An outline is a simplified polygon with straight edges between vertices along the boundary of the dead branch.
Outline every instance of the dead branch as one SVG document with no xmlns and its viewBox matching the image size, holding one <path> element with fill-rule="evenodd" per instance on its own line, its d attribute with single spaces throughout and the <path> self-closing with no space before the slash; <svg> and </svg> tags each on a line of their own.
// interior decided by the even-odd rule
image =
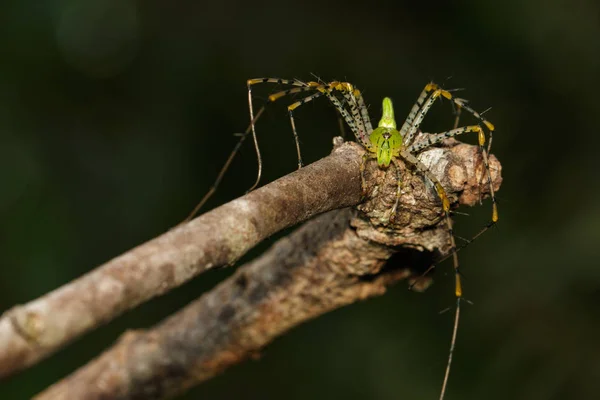
<svg viewBox="0 0 600 400">
<path fill-rule="evenodd" d="M 77 279 L 27 304 L 15 306 L 0 317 L 0 377 L 4 377 L 34 364 L 86 332 L 110 321 L 124 312 L 154 297 L 167 292 L 209 269 L 231 265 L 259 242 L 282 229 L 297 224 L 325 211 L 357 204 L 360 200 L 359 166 L 361 150 L 358 146 L 346 145 L 334 151 L 332 155 L 207 213 L 123 254 Z"/>
<path fill-rule="evenodd" d="M 164 398 L 171 397 L 221 372 L 230 366 L 259 353 L 261 349 L 275 338 L 296 325 L 334 309 L 371 296 L 382 294 L 387 286 L 401 279 L 417 275 L 441 254 L 448 251 L 448 235 L 441 221 L 439 201 L 421 177 L 403 173 L 403 191 L 399 213 L 389 222 L 389 211 L 395 198 L 396 187 L 395 174 L 375 168 L 368 168 L 368 180 L 373 198 L 362 204 L 360 213 L 348 209 L 329 213 L 313 220 L 278 242 L 260 258 L 242 267 L 230 278 L 157 326 L 145 331 L 126 332 L 115 345 L 97 358 L 37 396 L 39 400 L 76 398 L 81 399 L 101 399 Z M 432 171 L 441 178 L 453 201 L 471 204 L 478 198 L 472 191 L 478 189 L 482 171 L 475 147 L 461 144 L 448 148 L 432 149 L 428 155 Z M 360 192 L 358 169 L 360 151 L 348 150 L 352 155 L 347 161 L 355 175 L 349 178 L 353 190 Z M 491 163 L 495 188 L 500 186 L 500 164 L 492 156 Z M 384 267 L 386 259 L 399 250 L 402 255 L 394 265 Z M 291 201 L 307 202 L 304 191 L 295 190 Z M 428 283 L 427 279 L 418 281 L 422 290 Z M 357 194 L 345 193 L 352 198 L 345 203 L 355 201 Z M 266 219 L 276 205 L 268 205 Z M 337 186 L 342 182 L 330 180 L 330 185 Z M 284 218 L 284 212 L 279 209 L 279 218 Z M 263 201 L 269 202 L 274 200 L 263 197 Z M 341 148 L 356 146 L 349 143 Z"/>
</svg>

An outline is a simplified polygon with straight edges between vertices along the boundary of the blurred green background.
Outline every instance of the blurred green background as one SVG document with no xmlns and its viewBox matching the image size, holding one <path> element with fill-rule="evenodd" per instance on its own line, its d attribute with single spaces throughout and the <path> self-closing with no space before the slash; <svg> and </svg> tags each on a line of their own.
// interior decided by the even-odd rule
<svg viewBox="0 0 600 400">
<path fill-rule="evenodd" d="M 499 194 L 501 223 L 460 254 L 465 278 L 465 296 L 475 304 L 464 308 L 447 399 L 597 399 L 600 388 L 600 204 L 597 161 L 600 72 L 600 4 L 596 1 L 507 0 L 500 2 L 428 1 L 329 1 L 180 1 L 67 0 L 7 1 L 0 8 L 0 311 L 36 298 L 172 227 L 184 217 L 207 190 L 248 121 L 245 79 L 266 76 L 303 79 L 348 80 L 362 89 L 375 120 L 382 96 L 392 96 L 399 117 L 406 115 L 425 83 L 432 79 L 449 88 L 467 88 L 461 93 L 478 111 L 493 107 L 486 116 L 497 125 L 492 152 L 502 161 L 504 181 Z M 408 291 L 404 283 L 390 289 L 387 295 L 339 310 L 297 328 L 268 347 L 259 361 L 248 361 L 191 391 L 185 398 L 224 399 L 436 399 L 441 385 L 451 333 L 453 313 L 438 313 L 454 304 L 452 268 L 448 265 L 435 273 L 436 284 L 423 294 Z M 124 329 L 150 327 L 232 273 L 233 269 L 208 273 L 168 295 L 152 301 L 88 335 L 34 367 L 0 384 L 0 399 L 26 399 L 76 369 L 113 342 Z M 273 105 L 257 126 L 264 158 L 263 184 L 296 169 L 295 151 L 285 107 L 290 101 Z M 306 163 L 329 154 L 333 136 L 338 134 L 336 114 L 325 99 L 302 106 L 295 115 Z M 255 179 L 255 156 L 248 142 L 208 209 L 243 194 Z M 469 237 L 489 219 L 489 203 L 458 219 L 456 231 Z M 436 107 L 423 129 L 436 132 L 452 124 L 451 108 L 447 102 Z M 278 87 L 266 85 L 255 88 L 257 107 Z M 264 244 L 245 259 L 256 256 L 269 245 Z"/>
</svg>

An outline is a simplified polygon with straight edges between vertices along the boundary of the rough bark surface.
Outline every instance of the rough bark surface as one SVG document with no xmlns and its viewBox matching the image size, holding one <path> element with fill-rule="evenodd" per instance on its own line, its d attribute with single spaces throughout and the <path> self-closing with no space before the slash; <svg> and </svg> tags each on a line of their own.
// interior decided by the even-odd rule
<svg viewBox="0 0 600 400">
<path fill-rule="evenodd" d="M 348 209 L 328 213 L 309 222 L 278 242 L 258 259 L 241 267 L 234 275 L 154 328 L 125 333 L 115 345 L 85 366 L 38 395 L 36 399 L 154 399 L 171 397 L 223 371 L 228 367 L 256 354 L 273 339 L 296 325 L 334 309 L 368 297 L 384 293 L 386 286 L 405 278 L 413 278 L 448 251 L 448 235 L 435 191 L 418 175 L 401 171 L 402 187 L 398 212 L 392 219 L 389 212 L 396 198 L 397 183 L 394 168 L 384 171 L 369 163 L 366 174 L 370 198 L 360 206 L 360 211 Z M 473 205 L 479 199 L 483 170 L 477 147 L 450 141 L 445 148 L 433 148 L 420 157 L 440 179 L 455 207 L 459 203 Z M 360 148 L 354 144 L 345 144 L 337 149 L 350 155 L 339 168 L 350 170 L 349 175 L 339 174 L 329 181 L 327 194 L 319 196 L 324 204 L 326 196 L 338 196 L 339 208 L 358 203 L 360 198 L 360 176 L 358 170 L 361 158 Z M 307 191 L 293 187 L 291 181 L 285 190 L 290 194 L 290 202 L 300 201 L 302 212 L 291 211 L 301 218 L 309 218 L 308 203 L 315 207 L 320 202 L 308 199 Z M 284 211 L 273 212 L 279 201 L 263 195 L 265 218 L 282 218 L 294 205 L 286 202 Z M 498 190 L 501 180 L 499 162 L 492 156 L 490 161 L 494 186 Z M 186 239 L 193 243 L 206 239 L 207 232 L 196 226 L 198 237 Z M 429 279 L 418 279 L 417 289 L 425 289 Z M 393 265 L 386 265 L 386 259 L 399 252 Z M 320 176 L 314 175 L 312 185 L 321 185 Z M 341 199 L 336 190 L 341 190 L 347 198 Z M 246 221 L 237 221 L 237 225 L 245 226 Z M 319 212 L 328 209 L 321 204 Z"/>
<path fill-rule="evenodd" d="M 209 212 L 121 255 L 81 277 L 27 304 L 15 306 L 0 317 L 0 378 L 34 364 L 86 332 L 115 318 L 124 312 L 156 296 L 167 292 L 209 269 L 231 265 L 259 242 L 279 231 L 325 211 L 357 204 L 360 200 L 360 180 L 358 175 L 361 149 L 356 146 L 346 145 L 338 148 L 332 155 Z"/>
</svg>

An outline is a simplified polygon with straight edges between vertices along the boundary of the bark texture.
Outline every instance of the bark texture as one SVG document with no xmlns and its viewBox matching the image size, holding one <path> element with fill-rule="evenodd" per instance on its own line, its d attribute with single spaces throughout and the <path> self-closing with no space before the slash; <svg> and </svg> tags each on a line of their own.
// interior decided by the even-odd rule
<svg viewBox="0 0 600 400">
<path fill-rule="evenodd" d="M 95 269 L 83 276 L 27 304 L 14 306 L 0 317 L 0 378 L 32 365 L 88 331 L 110 321 L 126 311 L 154 297 L 167 292 L 209 269 L 231 265 L 259 242 L 282 229 L 297 224 L 325 211 L 357 204 L 360 200 L 360 179 L 358 174 L 361 150 L 358 146 L 346 145 L 338 148 L 332 155 L 200 216 L 187 224 L 179 226 L 152 240 L 135 248 Z"/>
<path fill-rule="evenodd" d="M 366 174 L 369 197 L 358 210 L 348 209 L 333 211 L 314 219 L 279 241 L 261 257 L 241 267 L 232 277 L 153 328 L 125 333 L 114 346 L 69 376 L 38 395 L 36 399 L 155 399 L 172 397 L 209 378 L 244 359 L 257 355 L 264 346 L 294 326 L 334 309 L 368 297 L 383 294 L 388 285 L 407 278 L 412 280 L 449 250 L 448 235 L 435 191 L 419 175 L 402 172 L 400 205 L 395 216 L 389 214 L 397 193 L 396 171 L 392 168 L 384 171 L 369 163 Z M 358 204 L 361 190 L 359 169 L 362 149 L 350 143 L 338 147 L 332 156 L 339 158 L 326 168 L 339 168 L 341 172 L 321 171 L 309 175 L 306 187 L 296 186 L 295 179 L 304 169 L 288 176 L 282 190 L 285 201 L 276 196 L 259 193 L 261 189 L 233 202 L 247 202 L 250 195 L 260 196 L 261 218 L 286 220 L 282 227 L 328 209 Z M 420 157 L 441 181 L 454 205 L 476 203 L 480 196 L 480 183 L 484 175 L 477 147 L 450 141 L 445 148 L 432 148 Z M 183 241 L 192 247 L 214 235 L 212 230 L 200 225 L 214 221 L 205 215 L 192 222 Z M 270 225 L 263 221 L 249 222 L 236 215 L 227 229 Z M 501 180 L 499 162 L 492 156 L 490 161 L 494 186 L 498 190 Z M 257 238 L 242 228 L 229 235 L 248 235 L 252 244 Z M 430 279 L 417 279 L 416 289 L 425 289 Z M 394 264 L 385 262 L 395 253 Z M 224 257 L 223 265 L 235 259 Z M 173 235 L 184 226 L 165 235 Z M 322 174 L 329 175 L 325 183 Z M 287 212 L 295 216 L 288 220 Z M 340 158 L 339 152 L 348 155 Z"/>
</svg>

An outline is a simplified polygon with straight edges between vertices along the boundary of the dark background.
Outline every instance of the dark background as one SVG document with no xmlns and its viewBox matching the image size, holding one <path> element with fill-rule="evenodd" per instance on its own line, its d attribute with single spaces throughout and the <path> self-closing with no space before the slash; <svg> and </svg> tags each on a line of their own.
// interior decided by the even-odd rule
<svg viewBox="0 0 600 400">
<path fill-rule="evenodd" d="M 405 116 L 425 84 L 432 79 L 449 88 L 467 88 L 462 93 L 478 111 L 493 107 L 486 116 L 498 127 L 492 151 L 502 161 L 504 182 L 499 193 L 501 223 L 460 254 L 465 279 L 465 296 L 475 304 L 464 308 L 447 399 L 595 399 L 600 389 L 600 204 L 597 164 L 600 74 L 600 5 L 595 1 L 386 1 L 382 2 L 150 1 L 101 0 L 75 1 L 11 1 L 0 5 L 0 311 L 42 295 L 177 224 L 205 193 L 248 121 L 245 79 L 266 76 L 303 79 L 348 80 L 361 88 L 376 122 L 382 96 L 392 96 L 399 119 Z M 452 312 L 438 313 L 454 304 L 451 265 L 437 270 L 436 284 L 423 294 L 408 291 L 404 283 L 392 288 L 385 296 L 338 310 L 293 330 L 267 348 L 259 361 L 248 361 L 191 391 L 185 398 L 222 399 L 436 399 L 441 385 L 452 328 Z M 124 329 L 150 327 L 232 273 L 233 269 L 208 273 L 168 295 L 152 301 L 88 335 L 47 360 L 0 385 L 1 399 L 26 399 L 82 365 L 112 343 Z M 273 105 L 257 127 L 264 157 L 263 184 L 294 170 L 297 160 L 285 108 L 292 99 Z M 306 161 L 312 162 L 330 153 L 332 136 L 339 134 L 335 112 L 325 99 L 298 108 L 296 120 Z M 207 210 L 244 193 L 255 177 L 255 156 L 248 142 Z M 469 237 L 490 218 L 488 202 L 457 221 L 457 233 Z M 423 127 L 430 132 L 447 129 L 453 121 L 448 102 L 437 105 Z M 256 106 L 278 87 L 265 85 L 256 87 Z M 265 243 L 247 260 L 266 248 Z"/>
</svg>

